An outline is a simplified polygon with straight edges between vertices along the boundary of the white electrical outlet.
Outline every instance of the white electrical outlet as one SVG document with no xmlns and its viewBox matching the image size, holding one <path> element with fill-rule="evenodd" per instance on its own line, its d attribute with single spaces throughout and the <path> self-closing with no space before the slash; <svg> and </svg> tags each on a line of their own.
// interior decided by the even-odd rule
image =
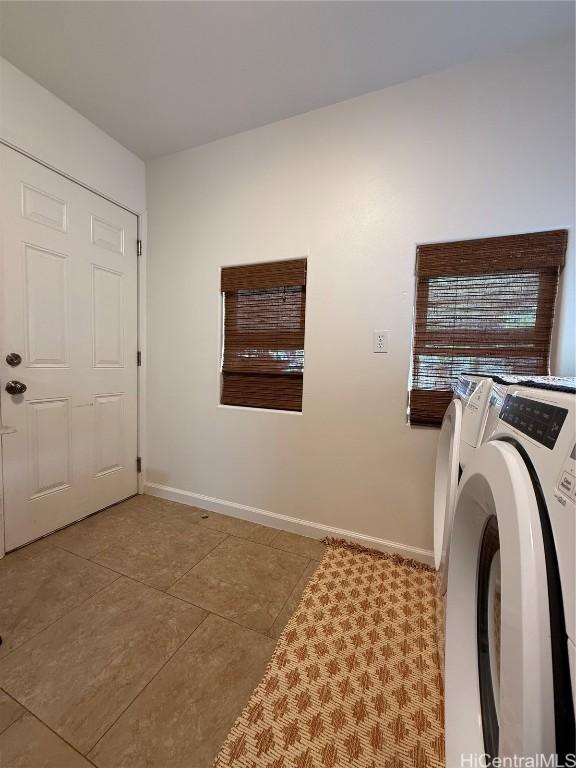
<svg viewBox="0 0 576 768">
<path fill-rule="evenodd" d="M 386 330 L 378 330 L 373 332 L 373 353 L 384 353 L 388 352 L 388 338 L 389 332 Z"/>
</svg>

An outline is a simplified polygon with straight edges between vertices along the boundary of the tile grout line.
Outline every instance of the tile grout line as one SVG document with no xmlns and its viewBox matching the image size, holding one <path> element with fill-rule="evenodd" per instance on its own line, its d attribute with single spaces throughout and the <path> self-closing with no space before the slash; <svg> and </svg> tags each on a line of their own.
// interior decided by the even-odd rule
<svg viewBox="0 0 576 768">
<path fill-rule="evenodd" d="M 56 543 L 49 545 L 55 547 L 75 556 L 84 561 L 108 571 L 115 574 L 119 577 L 124 577 L 169 596 L 173 596 L 167 591 L 182 578 L 201 562 L 223 542 L 231 536 L 224 534 L 224 537 L 211 548 L 201 559 L 182 574 L 177 577 L 174 581 L 164 588 L 158 587 L 128 574 L 114 569 L 107 565 L 104 565 L 93 559 L 87 556 L 82 555 L 67 549 L 63 545 Z"/>
<path fill-rule="evenodd" d="M 112 585 L 123 575 L 109 569 L 104 569 L 109 571 L 117 576 L 108 583 L 99 588 L 93 593 L 78 603 L 71 607 L 62 614 L 50 622 L 26 639 L 0 656 L 0 664 L 7 658 L 16 651 L 22 649 L 23 647 L 62 619 L 66 617 L 75 610 L 83 605 L 98 594 Z M 89 562 L 93 564 L 93 561 L 87 561 Z"/>
<path fill-rule="evenodd" d="M 47 723 L 41 718 L 18 700 L 11 694 L 0 686 L 0 689 L 17 702 L 22 708 L 22 712 L 5 730 L 0 733 L 0 738 L 5 735 L 12 726 L 21 721 L 24 716 L 28 714 L 51 732 L 57 739 L 65 744 L 70 748 L 90 765 L 98 767 L 88 756 L 84 754 L 64 737 L 56 731 L 54 729 L 51 725 Z"/>
<path fill-rule="evenodd" d="M 114 583 L 120 578 L 124 578 L 135 583 L 153 590 L 169 598 L 176 600 L 182 604 L 187 606 L 191 606 L 203 611 L 210 615 L 211 614 L 230 622 L 241 628 L 255 632 L 268 639 L 276 639 L 272 637 L 267 632 L 259 629 L 242 624 L 236 620 L 218 613 L 213 610 L 209 610 L 206 608 L 191 601 L 167 591 L 169 589 L 192 570 L 195 566 L 178 578 L 175 582 L 165 589 L 162 589 L 141 581 L 132 576 L 113 570 L 105 566 L 99 566 L 108 570 L 112 573 L 116 574 L 117 578 L 110 582 L 110 585 Z M 46 626 L 32 637 L 22 643 L 4 656 L 0 657 L 0 661 L 14 651 L 20 648 L 39 634 L 73 611 L 78 606 L 74 606 L 68 612 Z M 75 555 L 79 558 L 92 564 L 98 564 L 91 560 L 80 555 Z M 60 545 L 55 544 L 51 545 L 58 548 L 62 548 Z M 221 543 L 226 539 L 224 539 L 211 550 L 211 552 Z M 203 558 L 196 565 L 208 556 L 210 552 Z M 225 538 L 230 538 L 232 537 L 226 534 Z M 67 549 L 63 551 L 69 552 Z M 101 589 L 105 589 L 107 585 Z M 292 592 L 290 594 L 291 597 Z"/>
<path fill-rule="evenodd" d="M 52 726 L 31 710 L 11 692 L 6 690 L 0 685 L 0 689 L 16 702 L 24 710 L 14 722 L 10 724 L 9 728 L 17 722 L 27 713 L 33 717 L 46 727 L 60 739 L 90 763 L 98 768 L 96 764 L 88 755 L 142 693 L 185 644 L 212 613 L 201 607 L 151 586 L 123 574 L 118 574 L 117 578 L 99 589 L 95 593 L 76 605 L 69 611 L 56 619 L 27 640 L 9 651 L 6 655 L 1 657 L 0 661 L 7 657 L 15 651 L 21 648 L 40 634 L 67 616 L 74 610 L 90 600 L 94 596 L 113 584 L 120 578 L 125 578 L 131 581 L 148 587 L 170 598 L 178 600 L 181 604 L 201 610 L 206 613 L 197 626 L 184 639 L 169 656 L 149 681 L 135 695 L 117 717 L 88 750 L 85 755 L 61 734 L 54 730 Z M 76 554 L 76 556 L 88 562 L 94 562 Z M 235 622 L 231 622 L 244 629 L 249 629 Z M 267 635 L 260 633 L 264 637 L 269 639 Z M 119 573 L 108 569 L 113 573 Z M 9 729 L 5 729 L 1 735 Z"/>
<path fill-rule="evenodd" d="M 284 602 L 281 608 L 268 631 L 270 632 L 275 623 L 278 618 L 282 613 L 284 609 L 295 592 L 298 585 L 304 574 L 312 561 L 312 559 L 308 559 L 308 561 L 306 565 L 294 587 Z M 271 638 L 277 641 L 278 638 Z"/>
<path fill-rule="evenodd" d="M 77 552 L 74 552 L 57 543 L 51 543 L 50 546 L 54 547 L 74 556 L 84 561 L 97 566 L 103 569 L 115 574 L 119 577 L 125 576 L 127 575 L 110 567 L 102 565 L 94 560 L 86 556 L 78 554 Z"/>
<path fill-rule="evenodd" d="M 69 551 L 64 549 L 60 544 L 53 544 L 50 546 L 53 546 L 67 552 L 67 553 L 72 554 L 81 559 L 92 564 L 97 565 L 105 570 L 108 570 L 112 573 L 116 574 L 117 578 L 110 583 L 112 584 L 120 578 L 124 578 L 143 586 L 153 590 L 167 597 L 175 599 L 182 603 L 188 605 L 192 605 L 196 607 L 201 608 L 201 606 L 197 606 L 196 604 L 191 602 L 172 594 L 167 591 L 169 589 L 184 576 L 179 576 L 174 583 L 170 585 L 164 589 L 150 584 L 130 575 L 114 570 L 108 566 L 104 566 L 91 559 L 86 557 Z M 68 614 L 63 614 L 61 618 Z M 185 575 L 190 571 L 186 571 Z M 193 566 L 190 570 L 196 566 Z M 0 660 L 4 657 L 0 657 Z M 203 556 L 202 560 L 205 558 Z M 72 608 L 70 612 L 74 609 Z"/>
<path fill-rule="evenodd" d="M 237 534 L 232 534 L 216 527 L 204 525 L 198 520 L 192 520 L 191 523 L 200 528 L 206 528 L 210 531 L 220 533 L 274 549 L 290 554 L 301 556 L 313 560 L 317 558 L 274 545 L 274 541 L 278 538 L 281 533 L 292 533 L 282 528 L 275 528 L 239 518 L 237 518 L 219 513 L 213 513 L 209 510 L 205 510 L 199 507 L 189 507 L 176 502 L 172 502 L 179 507 L 183 507 L 188 510 L 192 509 L 210 514 L 218 514 L 232 520 L 239 520 L 248 524 L 258 526 L 267 530 L 273 530 L 275 533 L 270 542 L 265 543 L 249 537 Z M 126 500 L 122 501 L 98 511 L 89 516 L 62 528 L 40 539 L 40 541 L 45 541 L 52 535 L 64 531 L 89 519 L 95 519 L 98 514 L 113 509 L 144 494 L 139 494 Z M 128 507 L 142 511 L 160 511 L 162 507 L 150 506 L 137 506 L 135 502 Z M 320 540 L 298 534 L 291 534 L 293 535 L 308 539 L 314 542 L 321 543 Z M 66 549 L 60 545 L 51 544 L 51 546 L 61 546 L 59 548 Z M 71 550 L 65 550 L 75 554 Z M 160 497 L 150 497 L 155 499 Z"/>
<path fill-rule="evenodd" d="M 21 719 L 29 710 L 9 693 L 0 685 L 0 692 L 3 693 L 10 699 L 17 703 L 17 704 L 22 710 L 18 716 L 5 728 L 0 732 L 0 739 L 13 725 L 21 720 Z"/>
<path fill-rule="evenodd" d="M 163 595 L 176 600 L 185 605 L 195 607 L 201 610 L 230 622 L 241 628 L 255 632 L 268 639 L 278 640 L 268 633 L 290 598 L 294 592 L 300 579 L 309 565 L 314 559 L 309 559 L 306 565 L 294 587 L 286 599 L 271 625 L 267 630 L 257 629 L 241 623 L 235 619 L 223 615 L 213 610 L 210 610 L 192 601 L 167 591 L 170 589 L 199 564 L 218 546 L 228 538 L 236 538 L 230 535 L 226 535 L 213 549 L 184 574 L 178 577 L 175 582 L 165 589 L 153 586 L 134 577 L 111 569 L 106 566 L 99 566 L 109 570 L 120 578 L 124 578 L 151 589 Z M 93 564 L 98 564 L 94 561 L 77 554 L 77 557 Z M 43 629 L 46 629 L 60 619 L 57 619 Z M 17 647 L 21 648 L 28 640 Z M 62 547 L 57 544 L 51 545 L 60 548 Z M 63 618 L 69 614 L 64 614 L 59 618 Z M 73 607 L 68 613 L 75 609 Z M 111 584 L 119 579 L 115 579 Z M 39 634 L 45 630 L 40 630 Z"/>
<path fill-rule="evenodd" d="M 252 540 L 226 533 L 222 531 L 216 531 L 225 537 L 218 542 L 199 560 L 187 570 L 181 574 L 172 582 L 164 588 L 155 586 L 136 577 L 114 569 L 107 565 L 104 565 L 89 557 L 67 549 L 62 544 L 56 543 L 50 543 L 50 546 L 58 548 L 81 559 L 118 575 L 118 577 L 124 577 L 169 596 L 174 597 L 188 604 L 197 605 L 167 591 L 173 587 L 206 559 L 214 550 L 228 539 L 238 539 L 263 546 L 266 546 Z M 277 551 L 296 556 L 306 560 L 306 564 L 299 576 L 299 581 L 309 564 L 315 559 L 301 554 L 275 548 Z M 288 600 L 293 591 L 292 591 L 286 600 Z"/>
<path fill-rule="evenodd" d="M 245 540 L 263 546 L 267 546 L 274 549 L 290 554 L 298 555 L 313 560 L 319 558 L 307 556 L 295 551 L 274 545 L 274 541 L 283 533 L 287 533 L 296 536 L 307 539 L 314 542 L 321 543 L 321 540 L 293 533 L 282 528 L 275 528 L 239 518 L 221 513 L 215 513 L 200 507 L 190 507 L 179 502 L 171 502 L 178 507 L 182 507 L 189 510 L 195 510 L 207 513 L 210 515 L 217 514 L 231 520 L 238 520 L 242 522 L 269 530 L 276 531 L 270 542 L 262 542 L 240 534 L 233 534 L 218 528 L 204 525 L 199 520 L 191 521 L 194 525 L 214 531 L 224 533 L 228 536 Z M 153 511 L 156 509 L 161 509 L 161 507 L 149 506 L 137 506 L 135 501 L 130 507 L 142 510 Z M 139 494 L 129 499 L 131 500 L 136 499 L 147 494 Z M 111 509 L 115 506 L 120 506 L 124 501 L 105 509 Z M 151 496 L 150 498 L 166 501 L 159 497 Z M 95 517 L 98 512 L 90 517 Z M 70 527 L 77 523 L 72 523 Z M 59 530 L 67 530 L 65 528 Z"/>
<path fill-rule="evenodd" d="M 172 594 L 167 591 L 175 586 L 175 585 L 208 557 L 216 548 L 222 544 L 228 539 L 230 538 L 230 534 L 227 534 L 223 532 L 219 532 L 224 534 L 224 538 L 223 538 L 213 547 L 198 561 L 192 566 L 182 574 L 175 579 L 176 580 L 166 587 L 166 594 Z"/>
<path fill-rule="evenodd" d="M 259 543 L 229 534 L 224 534 L 224 538 L 219 542 L 196 563 L 166 588 L 160 588 L 129 575 L 112 569 L 108 566 L 101 565 L 96 561 L 68 550 L 65 551 L 79 558 L 117 574 L 119 578 L 123 577 L 177 600 L 185 605 L 191 605 L 228 621 L 242 628 L 256 632 L 264 637 L 278 641 L 275 637 L 269 634 L 275 622 L 293 594 L 306 569 L 316 558 L 306 558 L 302 555 L 284 550 L 276 550 L 301 557 L 307 561 L 296 583 L 269 627 L 265 630 L 258 629 L 245 625 L 234 619 L 203 607 L 196 603 L 168 591 L 202 562 L 221 544 L 229 538 L 236 538 L 253 543 Z M 62 545 L 54 543 L 50 545 L 64 550 Z"/>
<path fill-rule="evenodd" d="M 176 595 L 169 594 L 169 596 L 174 598 L 187 605 L 195 607 L 207 612 L 209 615 L 213 615 L 224 620 L 234 624 L 242 629 L 256 633 L 267 639 L 275 640 L 275 638 L 271 637 L 266 631 L 258 629 L 242 624 L 238 621 L 227 616 L 220 614 L 213 610 L 209 610 L 197 604 Z"/>
<path fill-rule="evenodd" d="M 205 622 L 211 614 L 207 612 L 207 614 L 184 640 L 178 646 L 175 650 L 166 660 L 152 677 L 143 687 L 129 702 L 123 710 L 88 750 L 86 754 L 90 754 L 127 711 L 144 692 L 160 673 Z M 91 760 L 92 764 L 97 765 L 92 758 Z"/>
<path fill-rule="evenodd" d="M 101 591 L 109 586 L 122 577 L 123 577 L 159 592 L 186 604 L 192 605 L 206 611 L 206 609 L 167 591 L 188 574 L 221 544 L 229 538 L 236 538 L 253 543 L 260 544 L 261 543 L 241 536 L 236 536 L 217 529 L 208 529 L 224 534 L 224 538 L 222 539 L 194 565 L 182 574 L 173 582 L 164 589 L 149 584 L 136 578 L 99 563 L 91 558 L 68 549 L 61 544 L 47 541 L 49 535 L 43 539 L 48 546 L 54 547 L 86 562 L 96 565 L 104 570 L 116 575 L 116 578 L 96 591 L 81 602 L 76 604 L 25 640 L 0 656 L 0 662 L 4 659 L 9 657 L 13 652 L 21 648 L 36 637 L 89 600 Z M 260 631 L 244 625 L 234 620 L 211 611 L 209 612 L 232 622 L 241 627 L 251 629 L 266 637 L 271 637 L 268 633 L 284 608 L 294 591 L 296 585 L 282 606 L 266 633 Z M 304 557 L 303 555 L 276 547 L 269 545 L 261 544 L 261 546 L 269 546 L 274 549 L 287 553 Z M 306 569 L 313 558 L 307 558 L 307 563 L 300 575 L 300 579 Z M 199 525 L 198 521 L 193 521 L 193 525 Z M 277 536 L 283 531 L 279 530 Z M 95 513 L 92 517 L 100 513 Z"/>
<path fill-rule="evenodd" d="M 310 564 L 315 562 L 317 564 L 313 572 L 309 577 L 306 583 L 301 591 L 299 600 L 297 602 L 295 610 L 292 614 L 293 615 L 297 608 L 301 598 L 305 590 L 317 569 L 322 559 L 318 560 L 315 558 L 310 558 L 306 567 L 302 573 L 298 581 L 283 606 L 280 612 L 276 618 L 272 625 L 273 626 L 276 621 L 281 614 L 284 609 L 287 605 L 291 597 L 293 596 L 300 581 Z M 277 641 L 280 638 L 272 638 Z"/>
<path fill-rule="evenodd" d="M 60 739 L 73 749 L 77 753 L 87 760 L 92 765 L 99 767 L 88 755 L 135 701 L 185 644 L 203 624 L 212 613 L 202 608 L 191 603 L 166 593 L 154 587 L 149 587 L 156 591 L 178 600 L 181 604 L 198 608 L 206 613 L 197 626 L 183 640 L 168 657 L 153 676 L 135 695 L 110 725 L 102 734 L 93 745 L 90 746 L 85 754 L 84 754 L 61 734 L 54 730 L 50 724 L 45 722 L 41 717 L 32 711 L 24 704 L 11 692 L 6 690 L 0 685 L 0 689 L 16 702 L 24 710 L 14 722 L 10 724 L 9 728 L 17 722 L 27 713 L 33 717 L 46 727 Z M 10 651 L 1 659 L 6 658 L 14 651 L 22 647 L 28 642 L 61 619 L 69 614 L 64 614 L 53 622 L 52 622 L 26 641 Z M 100 589 L 73 608 L 79 607 L 89 600 L 94 596 L 116 582 L 118 577 L 111 582 Z M 143 583 L 124 574 L 118 576 L 140 584 Z M 1 733 L 6 733 L 7 729 Z"/>
<path fill-rule="evenodd" d="M 2 659 L 7 658 L 17 650 L 21 649 L 29 642 L 115 583 L 122 577 L 174 599 L 183 604 L 195 607 L 205 612 L 205 616 L 186 638 L 180 643 L 145 685 L 133 697 L 85 754 L 81 752 L 63 736 L 57 732 L 24 704 L 7 691 L 6 693 L 22 708 L 22 712 L 9 727 L 20 721 L 24 715 L 28 714 L 42 724 L 60 740 L 67 745 L 91 765 L 98 766 L 89 755 L 125 713 L 130 708 L 207 619 L 212 615 L 234 624 L 242 629 L 255 632 L 267 640 L 277 644 L 279 639 L 270 634 L 272 627 L 292 597 L 301 578 L 315 558 L 275 546 L 274 542 L 283 531 L 279 528 L 270 541 L 265 543 L 242 535 L 230 534 L 226 531 L 205 526 L 207 530 L 224 535 L 201 559 L 177 577 L 175 581 L 164 588 L 156 587 L 112 568 L 71 550 L 59 543 L 46 541 L 47 545 L 65 552 L 81 560 L 97 566 L 115 577 L 83 600 L 72 606 L 59 616 L 3 655 Z M 299 557 L 306 561 L 298 580 L 280 608 L 270 626 L 267 630 L 255 629 L 214 611 L 210 611 L 174 594 L 169 594 L 169 590 L 209 556 L 217 547 L 230 538 L 235 538 Z M 198 520 L 191 522 L 201 528 Z"/>
<path fill-rule="evenodd" d="M 269 633 L 277 619 L 293 594 L 300 580 L 314 558 L 307 558 L 307 561 L 296 583 L 279 610 L 267 631 L 263 631 L 246 626 L 235 620 L 211 610 L 208 612 L 226 620 L 230 621 L 238 626 L 254 631 L 266 637 L 276 641 L 278 640 L 269 634 Z M 173 587 L 205 559 L 211 553 L 206 553 L 208 554 L 204 557 L 184 574 L 177 579 L 167 590 Z M 188 604 L 207 610 L 209 610 L 170 592 L 166 592 L 171 596 L 176 598 Z M 241 538 L 230 534 L 225 538 Z M 214 549 L 226 540 L 224 538 Z M 245 541 L 251 541 L 253 540 L 243 539 Z M 251 542 L 255 544 L 260 542 Z M 280 552 L 285 550 L 276 550 Z M 286 553 L 289 554 L 297 554 L 295 553 Z"/>
</svg>

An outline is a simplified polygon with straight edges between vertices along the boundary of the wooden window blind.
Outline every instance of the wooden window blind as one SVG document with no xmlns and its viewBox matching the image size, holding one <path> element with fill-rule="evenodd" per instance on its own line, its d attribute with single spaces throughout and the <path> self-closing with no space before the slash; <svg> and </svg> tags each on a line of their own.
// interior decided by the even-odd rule
<svg viewBox="0 0 576 768">
<path fill-rule="evenodd" d="M 223 268 L 221 274 L 221 289 L 224 295 L 224 332 L 221 404 L 260 408 L 302 411 L 306 282 L 306 259 L 293 260 Z"/>
<path fill-rule="evenodd" d="M 550 343 L 559 275 L 564 263 L 567 240 L 566 229 L 536 233 L 418 246 L 416 261 L 416 292 L 409 416 L 411 425 L 439 426 L 452 396 L 452 386 L 460 372 L 529 376 L 549 374 Z"/>
</svg>

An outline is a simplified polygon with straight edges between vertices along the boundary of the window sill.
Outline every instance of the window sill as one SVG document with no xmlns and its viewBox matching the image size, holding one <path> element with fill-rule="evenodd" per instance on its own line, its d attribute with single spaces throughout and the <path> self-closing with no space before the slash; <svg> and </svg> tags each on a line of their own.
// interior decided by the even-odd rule
<svg viewBox="0 0 576 768">
<path fill-rule="evenodd" d="M 408 421 L 406 421 L 405 424 L 408 427 L 413 430 L 433 430 L 437 431 L 441 429 L 441 425 L 430 425 L 416 424 L 412 424 Z"/>
</svg>

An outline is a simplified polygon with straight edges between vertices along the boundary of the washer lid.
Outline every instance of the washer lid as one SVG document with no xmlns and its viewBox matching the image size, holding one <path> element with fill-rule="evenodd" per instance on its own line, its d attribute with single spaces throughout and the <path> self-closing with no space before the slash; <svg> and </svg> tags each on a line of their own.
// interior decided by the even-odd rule
<svg viewBox="0 0 576 768">
<path fill-rule="evenodd" d="M 445 413 L 439 437 L 436 460 L 434 500 L 434 550 L 435 566 L 437 570 L 445 565 L 447 558 L 456 494 L 458 483 L 462 417 L 462 403 L 460 399 L 456 398 L 451 401 Z"/>
</svg>

